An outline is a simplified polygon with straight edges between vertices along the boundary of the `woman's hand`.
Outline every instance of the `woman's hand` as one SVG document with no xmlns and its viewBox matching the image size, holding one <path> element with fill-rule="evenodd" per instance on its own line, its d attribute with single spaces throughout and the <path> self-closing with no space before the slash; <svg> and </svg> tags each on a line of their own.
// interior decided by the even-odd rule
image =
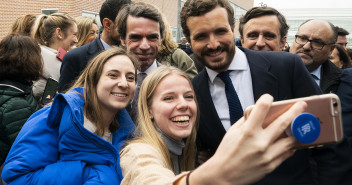
<svg viewBox="0 0 352 185">
<path fill-rule="evenodd" d="M 292 149 L 295 141 L 294 137 L 280 137 L 296 116 L 303 112 L 307 106 L 305 102 L 298 102 L 263 129 L 262 125 L 265 119 L 273 101 L 272 96 L 265 94 L 257 102 L 251 113 L 246 120 L 244 117 L 239 120 L 228 130 L 213 157 L 203 164 L 190 175 L 190 184 L 248 184 L 253 183 L 261 179 L 267 174 L 271 172 L 285 160 L 294 154 L 295 150 Z"/>
</svg>

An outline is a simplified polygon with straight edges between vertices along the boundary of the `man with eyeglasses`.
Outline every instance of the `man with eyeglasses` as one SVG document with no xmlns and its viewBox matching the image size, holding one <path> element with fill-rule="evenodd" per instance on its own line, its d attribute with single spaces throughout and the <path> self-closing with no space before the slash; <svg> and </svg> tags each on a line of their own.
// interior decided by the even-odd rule
<svg viewBox="0 0 352 185">
<path fill-rule="evenodd" d="M 338 35 L 337 39 L 336 44 L 338 44 L 342 46 L 346 49 L 347 43 L 348 45 L 347 39 L 347 35 L 349 35 L 349 32 L 343 28 L 336 26 L 337 33 Z"/>
<path fill-rule="evenodd" d="M 332 63 L 329 59 L 329 57 L 334 49 L 337 38 L 337 33 L 336 28 L 332 23 L 325 21 L 312 19 L 314 20 L 307 20 L 301 24 L 295 36 L 295 40 L 290 48 L 290 52 L 298 54 L 300 56 L 306 67 L 311 74 L 313 78 L 320 87 L 323 93 L 336 93 L 340 84 L 342 70 Z M 348 142 L 345 137 L 339 144 L 333 145 L 329 145 L 319 148 L 318 150 L 326 152 L 328 157 L 324 159 L 329 162 L 331 169 L 334 174 L 334 179 L 340 179 L 335 184 L 352 184 L 351 169 L 352 164 L 351 159 L 352 154 Z M 342 98 L 341 102 L 345 101 Z M 318 182 L 321 184 L 325 182 Z"/>
<path fill-rule="evenodd" d="M 340 82 L 341 70 L 332 63 L 329 58 L 335 46 L 337 38 L 337 33 L 333 24 L 329 22 L 321 20 L 310 20 L 303 22 L 300 26 L 290 49 L 290 53 L 295 53 L 299 55 L 304 63 L 306 67 L 316 82 L 320 87 L 324 93 L 336 93 L 338 87 Z"/>
</svg>

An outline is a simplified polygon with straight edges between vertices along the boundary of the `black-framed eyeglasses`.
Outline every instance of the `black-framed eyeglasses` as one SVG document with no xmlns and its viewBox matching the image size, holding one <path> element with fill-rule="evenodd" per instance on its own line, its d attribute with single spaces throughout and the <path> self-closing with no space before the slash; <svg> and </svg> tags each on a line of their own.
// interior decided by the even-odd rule
<svg viewBox="0 0 352 185">
<path fill-rule="evenodd" d="M 326 43 L 320 40 L 316 40 L 316 39 L 311 40 L 303 36 L 297 35 L 295 35 L 295 41 L 297 44 L 304 45 L 308 42 L 310 42 L 310 44 L 311 48 L 321 50 L 325 45 L 336 44 L 334 43 Z"/>
</svg>

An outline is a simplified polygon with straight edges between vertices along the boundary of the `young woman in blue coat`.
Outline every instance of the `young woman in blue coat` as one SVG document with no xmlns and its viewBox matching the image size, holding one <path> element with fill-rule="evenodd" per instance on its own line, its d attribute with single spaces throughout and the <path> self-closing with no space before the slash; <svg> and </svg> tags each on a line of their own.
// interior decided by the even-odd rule
<svg viewBox="0 0 352 185">
<path fill-rule="evenodd" d="M 70 90 L 64 94 L 58 94 L 51 105 L 45 107 L 32 115 L 25 124 L 16 139 L 7 157 L 1 177 L 9 184 L 108 184 L 120 184 L 122 177 L 120 166 L 120 157 L 118 152 L 121 146 L 134 130 L 134 124 L 124 108 L 129 104 L 134 94 L 136 77 L 136 59 L 120 48 L 113 48 L 101 53 L 92 60 Z"/>
</svg>

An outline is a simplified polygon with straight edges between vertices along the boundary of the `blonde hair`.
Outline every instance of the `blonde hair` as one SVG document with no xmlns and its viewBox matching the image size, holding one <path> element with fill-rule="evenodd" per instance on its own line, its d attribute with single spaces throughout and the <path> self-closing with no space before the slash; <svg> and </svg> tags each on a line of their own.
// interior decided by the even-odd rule
<svg viewBox="0 0 352 185">
<path fill-rule="evenodd" d="M 173 39 L 172 31 L 169 24 L 164 15 L 160 12 L 160 13 L 162 16 L 162 17 L 165 27 L 164 37 L 163 38 L 160 46 L 158 50 L 157 60 L 159 61 L 163 61 L 164 59 L 164 57 L 168 57 L 173 51 L 174 49 L 178 48 L 178 45 Z"/>
<path fill-rule="evenodd" d="M 27 36 L 31 36 L 31 34 L 32 28 L 35 22 L 37 16 L 29 14 L 28 15 L 24 15 L 19 17 L 15 20 L 11 26 L 11 27 L 8 34 L 10 35 L 13 34 L 19 34 Z"/>
<path fill-rule="evenodd" d="M 95 132 L 97 135 L 102 136 L 104 135 L 104 129 L 102 120 L 103 120 L 102 116 L 101 107 L 97 95 L 97 85 L 102 73 L 105 63 L 111 58 L 115 56 L 122 55 L 129 57 L 133 64 L 135 68 L 135 74 L 137 74 L 138 62 L 134 55 L 128 53 L 124 50 L 117 47 L 112 48 L 104 51 L 92 59 L 88 64 L 85 69 L 70 89 L 77 87 L 84 87 L 84 98 L 85 102 L 84 107 L 84 113 L 87 118 L 95 125 L 97 129 Z M 117 130 L 118 126 L 117 120 L 113 120 L 115 121 L 110 125 L 109 131 L 113 132 Z"/>
<path fill-rule="evenodd" d="M 59 28 L 63 31 L 65 37 L 67 36 L 67 32 L 72 25 L 76 23 L 76 21 L 70 16 L 66 13 L 53 13 L 55 14 L 45 15 L 41 15 L 37 18 L 33 29 L 34 31 L 34 38 L 39 44 L 47 46 L 54 42 L 53 37 L 54 39 L 54 34 L 56 29 Z"/>
<path fill-rule="evenodd" d="M 188 77 L 184 72 L 177 68 L 169 66 L 161 66 L 156 69 L 145 78 L 141 86 L 139 94 L 138 103 L 138 117 L 136 134 L 139 134 L 135 139 L 129 142 L 130 143 L 136 142 L 136 143 L 140 142 L 147 143 L 151 145 L 155 148 L 162 154 L 164 163 L 166 167 L 172 170 L 172 163 L 169 151 L 159 132 L 157 131 L 157 127 L 150 117 L 149 110 L 151 106 L 153 97 L 155 90 L 162 79 L 166 77 L 171 74 L 175 74 L 183 77 L 187 79 L 193 91 L 192 84 Z M 195 100 L 197 107 L 197 114 L 196 121 L 189 137 L 186 138 L 185 144 L 180 161 L 180 169 L 183 171 L 191 170 L 195 168 L 196 145 L 196 135 L 198 127 L 199 119 L 199 112 L 198 105 L 196 97 Z"/>
<path fill-rule="evenodd" d="M 87 17 L 81 16 L 76 18 L 77 26 L 77 31 L 78 29 L 77 35 L 77 39 L 78 41 L 76 45 L 78 47 L 83 46 L 85 42 L 89 35 L 90 30 L 93 24 L 96 24 L 98 27 L 98 25 L 95 19 L 90 17 Z"/>
</svg>

